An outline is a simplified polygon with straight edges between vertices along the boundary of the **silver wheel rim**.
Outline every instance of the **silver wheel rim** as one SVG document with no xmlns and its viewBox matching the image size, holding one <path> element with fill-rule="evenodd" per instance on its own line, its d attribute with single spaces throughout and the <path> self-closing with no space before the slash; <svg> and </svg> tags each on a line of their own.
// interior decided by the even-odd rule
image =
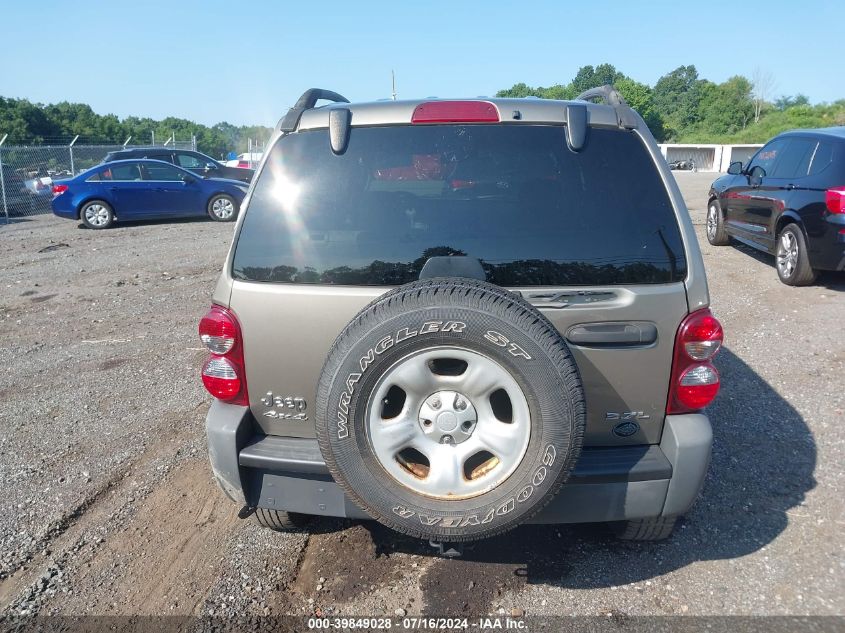
<svg viewBox="0 0 845 633">
<path fill-rule="evenodd" d="M 791 277 L 797 267 L 798 257 L 798 244 L 797 240 L 791 231 L 784 231 L 779 239 L 776 259 L 778 269 L 784 277 Z"/>
<path fill-rule="evenodd" d="M 93 226 L 104 226 L 108 223 L 109 217 L 108 210 L 103 205 L 97 204 L 93 204 L 86 207 L 85 212 L 86 221 Z"/>
<path fill-rule="evenodd" d="M 427 497 L 454 500 L 475 497 L 496 488 L 512 475 L 524 458 L 530 438 L 530 411 L 526 397 L 513 376 L 499 364 L 486 356 L 466 349 L 442 347 L 425 350 L 406 357 L 396 363 L 382 376 L 371 395 L 366 416 L 369 440 L 379 464 L 392 478 L 405 487 Z M 395 386 L 405 394 L 401 412 L 391 418 L 383 417 L 388 394 Z M 432 370 L 430 363 L 446 360 L 466 363 L 466 369 L 459 375 L 443 375 Z M 510 405 L 510 421 L 503 420 L 501 404 L 505 395 Z M 424 457 L 429 467 L 412 460 Z"/>
<path fill-rule="evenodd" d="M 711 204 L 708 210 L 707 220 L 706 224 L 707 232 L 708 236 L 712 239 L 716 238 L 715 237 L 718 225 L 718 218 L 716 206 L 715 204 Z"/>
<path fill-rule="evenodd" d="M 220 197 L 215 199 L 212 204 L 212 211 L 215 216 L 220 219 L 230 219 L 234 213 L 234 204 L 229 199 Z"/>
</svg>

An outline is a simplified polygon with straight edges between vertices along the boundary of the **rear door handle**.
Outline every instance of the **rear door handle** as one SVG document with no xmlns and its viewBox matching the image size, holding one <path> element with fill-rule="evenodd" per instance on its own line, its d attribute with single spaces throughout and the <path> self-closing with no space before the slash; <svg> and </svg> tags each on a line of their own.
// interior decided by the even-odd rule
<svg viewBox="0 0 845 633">
<path fill-rule="evenodd" d="M 566 339 L 574 345 L 599 347 L 604 346 L 646 346 L 655 343 L 657 339 L 657 328 L 655 324 L 650 322 L 602 322 L 575 325 L 569 328 L 566 333 Z"/>
</svg>

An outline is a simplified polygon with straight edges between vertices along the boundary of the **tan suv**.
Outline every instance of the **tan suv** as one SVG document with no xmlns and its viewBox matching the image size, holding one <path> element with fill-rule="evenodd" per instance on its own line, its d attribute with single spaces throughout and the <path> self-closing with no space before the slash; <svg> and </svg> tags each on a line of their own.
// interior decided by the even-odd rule
<svg viewBox="0 0 845 633">
<path fill-rule="evenodd" d="M 482 539 L 524 523 L 611 522 L 623 538 L 663 539 L 697 496 L 709 464 L 711 424 L 702 410 L 717 394 L 720 379 L 711 361 L 722 341 L 722 328 L 708 310 L 709 297 L 698 244 L 680 193 L 646 125 L 612 88 L 604 86 L 569 102 L 525 99 L 424 100 L 351 104 L 335 93 L 310 89 L 280 122 L 244 202 L 230 253 L 199 331 L 211 354 L 201 374 L 214 399 L 206 423 L 214 476 L 229 497 L 265 526 L 280 529 L 302 525 L 308 515 L 371 518 L 404 533 L 442 543 Z"/>
</svg>

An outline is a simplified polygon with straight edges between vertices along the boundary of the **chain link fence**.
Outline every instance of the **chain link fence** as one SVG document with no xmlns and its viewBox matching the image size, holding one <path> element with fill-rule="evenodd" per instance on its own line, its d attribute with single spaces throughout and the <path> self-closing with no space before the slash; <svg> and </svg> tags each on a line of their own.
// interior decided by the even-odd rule
<svg viewBox="0 0 845 633">
<path fill-rule="evenodd" d="M 4 136 L 0 133 L 0 215 L 7 223 L 10 218 L 29 216 L 51 212 L 52 187 L 53 181 L 72 177 L 100 163 L 109 152 L 135 146 L 126 144 L 105 144 L 95 145 L 71 143 L 64 145 L 12 145 L 2 142 Z M 193 137 L 188 140 L 176 140 L 172 137 L 161 145 L 179 149 L 196 149 L 196 141 Z"/>
</svg>

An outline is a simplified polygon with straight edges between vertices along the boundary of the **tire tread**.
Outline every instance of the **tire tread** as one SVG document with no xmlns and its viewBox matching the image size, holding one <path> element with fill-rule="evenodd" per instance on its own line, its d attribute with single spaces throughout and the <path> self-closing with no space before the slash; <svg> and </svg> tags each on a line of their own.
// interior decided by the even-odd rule
<svg viewBox="0 0 845 633">
<path fill-rule="evenodd" d="M 661 516 L 659 517 L 631 520 L 619 523 L 616 527 L 616 533 L 617 537 L 623 540 L 640 541 L 654 541 L 663 540 L 671 536 L 678 519 L 678 516 Z"/>
<path fill-rule="evenodd" d="M 310 521 L 308 515 L 290 512 L 280 511 L 271 509 L 257 508 L 255 512 L 255 519 L 258 524 L 264 527 L 277 531 L 287 531 L 301 529 Z"/>
</svg>

